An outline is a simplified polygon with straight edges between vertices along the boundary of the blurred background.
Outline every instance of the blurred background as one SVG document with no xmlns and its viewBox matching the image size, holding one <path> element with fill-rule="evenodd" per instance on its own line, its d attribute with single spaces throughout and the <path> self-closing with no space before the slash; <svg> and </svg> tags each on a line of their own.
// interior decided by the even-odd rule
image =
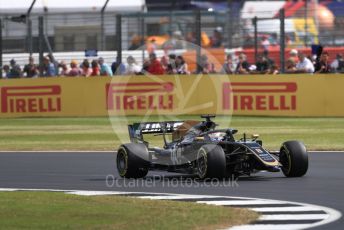
<svg viewBox="0 0 344 230">
<path fill-rule="evenodd" d="M 249 62 L 254 62 L 259 54 L 265 52 L 279 65 L 284 65 L 284 56 L 288 55 L 290 50 L 297 49 L 310 54 L 312 45 L 322 44 L 333 59 L 344 50 L 344 2 L 340 0 L 317 0 L 277 1 L 211 0 L 207 1 L 185 0 L 128 0 L 124 1 L 112 0 L 95 1 L 91 0 L 18 0 L 14 1 L 0 0 L 1 39 L 0 52 L 3 63 L 7 63 L 14 57 L 19 64 L 25 64 L 30 54 L 49 53 L 57 59 L 68 61 L 72 59 L 81 60 L 88 56 L 100 55 L 109 60 L 123 61 L 130 54 L 141 64 L 149 52 L 155 52 L 159 55 L 169 52 L 182 52 L 187 60 L 196 60 L 200 54 L 196 45 L 200 45 L 218 59 L 219 64 L 224 62 L 226 54 L 245 53 Z"/>
</svg>

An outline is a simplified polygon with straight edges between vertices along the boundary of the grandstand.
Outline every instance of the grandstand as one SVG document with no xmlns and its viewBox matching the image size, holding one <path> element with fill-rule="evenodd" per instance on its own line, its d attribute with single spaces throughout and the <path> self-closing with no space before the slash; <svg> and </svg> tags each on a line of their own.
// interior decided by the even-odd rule
<svg viewBox="0 0 344 230">
<path fill-rule="evenodd" d="M 125 62 L 127 56 L 133 56 L 140 67 L 148 56 L 150 42 L 155 39 L 155 51 L 159 58 L 163 55 L 167 45 L 174 44 L 175 40 L 184 40 L 189 43 L 200 44 L 217 58 L 219 62 L 223 62 L 226 54 L 232 54 L 235 62 L 240 52 L 246 53 L 248 63 L 255 64 L 257 56 L 265 51 L 262 42 L 266 37 L 268 42 L 267 51 L 270 57 L 279 67 L 284 66 L 284 62 L 288 58 L 290 50 L 297 49 L 311 56 L 312 52 L 311 45 L 324 45 L 330 55 L 331 62 L 342 52 L 344 45 L 343 34 L 344 4 L 339 1 L 192 1 L 129 0 L 122 2 L 113 0 L 95 1 L 40 0 L 32 1 L 19 0 L 14 2 L 6 1 L 1 1 L 0 10 L 0 16 L 2 27 L 2 49 L 3 65 L 8 64 L 11 59 L 15 59 L 20 66 L 24 66 L 31 54 L 39 61 L 39 53 L 53 55 L 57 61 L 63 61 L 69 63 L 72 59 L 81 62 L 85 57 L 85 50 L 98 50 L 98 57 L 102 56 L 109 63 L 115 62 L 118 55 L 121 62 Z M 170 47 L 168 53 L 185 54 L 189 48 L 194 53 L 194 47 L 183 45 L 179 47 Z M 39 16 L 43 21 L 43 32 L 39 34 Z M 200 22 L 198 25 L 196 12 L 200 12 Z M 284 23 L 284 31 L 281 30 L 281 19 Z M 284 18 L 279 14 L 284 10 Z M 194 66 L 195 60 L 188 65 Z M 283 47 L 281 41 L 285 41 Z M 219 72 L 219 66 L 215 66 Z"/>
</svg>

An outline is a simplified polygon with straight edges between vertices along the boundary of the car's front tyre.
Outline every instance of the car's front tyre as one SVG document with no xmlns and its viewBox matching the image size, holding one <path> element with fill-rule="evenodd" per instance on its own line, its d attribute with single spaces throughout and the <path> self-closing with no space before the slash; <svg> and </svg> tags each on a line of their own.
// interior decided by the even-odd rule
<svg viewBox="0 0 344 230">
<path fill-rule="evenodd" d="M 196 163 L 196 168 L 197 174 L 200 179 L 211 178 L 223 178 L 226 174 L 226 161 L 225 154 L 221 146 L 210 144 L 206 144 L 208 145 L 204 145 L 198 150 L 197 154 Z"/>
<path fill-rule="evenodd" d="M 308 154 L 306 148 L 303 143 L 302 143 L 298 141 L 288 141 L 284 143 L 283 143 L 280 150 L 279 157 L 279 161 L 282 165 L 282 170 L 283 174 L 287 177 L 301 177 L 306 174 L 306 173 L 308 169 Z"/>
</svg>

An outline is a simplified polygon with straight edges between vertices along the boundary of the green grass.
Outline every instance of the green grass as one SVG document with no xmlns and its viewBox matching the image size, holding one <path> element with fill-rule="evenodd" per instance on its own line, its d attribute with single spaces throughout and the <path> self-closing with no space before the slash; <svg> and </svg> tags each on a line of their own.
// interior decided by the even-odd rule
<svg viewBox="0 0 344 230">
<path fill-rule="evenodd" d="M 133 116 L 131 117 L 112 118 L 111 121 L 107 118 L 29 118 L 7 119 L 0 119 L 0 150 L 112 150 L 118 147 L 122 141 L 128 141 L 127 127 L 125 126 L 129 123 L 141 121 L 143 117 Z M 341 140 L 344 135 L 344 118 L 287 118 L 265 117 L 233 117 L 219 116 L 214 120 L 220 125 L 219 128 L 233 127 L 239 129 L 239 133 L 235 137 L 240 138 L 243 132 L 249 134 L 258 133 L 268 149 L 277 150 L 282 142 L 286 140 L 298 140 L 303 141 L 310 150 L 344 150 L 344 142 Z M 181 116 L 177 118 L 182 120 L 189 119 L 201 119 L 197 116 Z M 152 121 L 159 119 L 153 116 L 147 120 Z M 157 146 L 161 143 L 153 142 L 152 144 Z M 175 118 L 159 118 L 170 120 Z"/>
<path fill-rule="evenodd" d="M 247 223 L 256 219 L 258 215 L 251 211 L 243 209 L 231 208 L 207 205 L 185 202 L 144 200 L 136 198 L 131 198 L 111 196 L 86 196 L 68 195 L 63 193 L 41 192 L 0 192 L 0 217 L 1 229 L 69 229 L 120 229 L 124 230 L 139 229 L 143 230 L 148 229 L 177 229 L 194 229 L 217 229 Z"/>
</svg>

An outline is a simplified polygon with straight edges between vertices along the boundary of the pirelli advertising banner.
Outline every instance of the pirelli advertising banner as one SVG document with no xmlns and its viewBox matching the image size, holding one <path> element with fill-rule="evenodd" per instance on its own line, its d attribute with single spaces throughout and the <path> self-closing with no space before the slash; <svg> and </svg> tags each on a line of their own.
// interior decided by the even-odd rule
<svg viewBox="0 0 344 230">
<path fill-rule="evenodd" d="M 131 77 L 125 76 L 118 76 L 111 78 L 100 77 L 94 78 L 56 78 L 5 80 L 0 80 L 0 91 L 1 97 L 0 106 L 1 112 L 0 117 L 56 117 L 71 116 L 162 115 L 203 114 L 219 114 L 281 116 L 344 116 L 344 76 L 338 75 L 296 75 L 262 76 L 258 75 L 244 76 L 232 76 L 211 75 L 207 76 L 135 76 Z"/>
</svg>

